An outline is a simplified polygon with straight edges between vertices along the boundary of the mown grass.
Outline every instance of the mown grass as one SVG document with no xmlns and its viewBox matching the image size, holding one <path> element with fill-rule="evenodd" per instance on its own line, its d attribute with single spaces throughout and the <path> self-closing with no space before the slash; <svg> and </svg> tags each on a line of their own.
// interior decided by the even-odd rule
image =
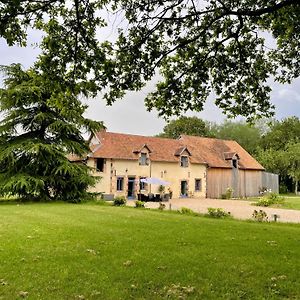
<svg viewBox="0 0 300 300">
<path fill-rule="evenodd" d="M 272 207 L 282 208 L 289 209 L 300 210 L 300 197 L 295 195 L 288 194 L 288 195 L 281 194 L 281 195 L 279 196 L 284 197 L 284 202 L 280 204 L 276 204 L 269 207 Z M 256 197 L 258 198 L 249 198 L 249 200 L 253 202 L 254 206 L 255 204 L 255 202 L 259 201 L 260 198 Z"/>
<path fill-rule="evenodd" d="M 285 199 L 284 203 L 279 207 L 284 208 L 291 209 L 300 210 L 300 197 L 298 196 L 289 196 L 291 195 L 286 196 L 282 195 L 286 198 Z"/>
<path fill-rule="evenodd" d="M 231 220 L 220 220 L 141 209 L 84 204 L 80 205 L 58 203 L 48 204 L 0 205 L 0 299 L 17 299 L 22 296 L 31 299 L 167 299 L 264 299 L 300 299 L 300 279 L 299 275 L 300 261 L 300 226 L 296 224 L 262 223 L 246 222 Z"/>
</svg>

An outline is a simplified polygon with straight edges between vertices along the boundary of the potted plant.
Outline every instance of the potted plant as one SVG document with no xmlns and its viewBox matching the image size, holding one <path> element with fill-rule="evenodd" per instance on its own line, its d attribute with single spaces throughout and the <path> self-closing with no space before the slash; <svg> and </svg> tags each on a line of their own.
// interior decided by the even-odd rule
<svg viewBox="0 0 300 300">
<path fill-rule="evenodd" d="M 165 186 L 161 185 L 158 187 L 158 191 L 160 194 L 160 198 L 163 199 L 165 188 Z"/>
</svg>

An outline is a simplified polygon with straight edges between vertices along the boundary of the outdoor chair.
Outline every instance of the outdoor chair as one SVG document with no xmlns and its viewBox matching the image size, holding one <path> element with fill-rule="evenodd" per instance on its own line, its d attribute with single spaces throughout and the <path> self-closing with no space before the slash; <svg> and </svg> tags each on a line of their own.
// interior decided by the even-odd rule
<svg viewBox="0 0 300 300">
<path fill-rule="evenodd" d="M 154 194 L 150 193 L 149 192 L 148 197 L 149 201 L 154 201 L 155 197 L 154 199 Z"/>
</svg>

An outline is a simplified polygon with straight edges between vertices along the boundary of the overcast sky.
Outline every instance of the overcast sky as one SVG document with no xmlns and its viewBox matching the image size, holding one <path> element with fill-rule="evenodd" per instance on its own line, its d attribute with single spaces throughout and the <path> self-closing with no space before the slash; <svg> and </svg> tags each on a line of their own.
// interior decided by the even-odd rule
<svg viewBox="0 0 300 300">
<path fill-rule="evenodd" d="M 154 135 L 160 133 L 165 125 L 165 121 L 161 118 L 157 118 L 157 111 L 147 112 L 144 103 L 145 95 L 154 88 L 154 82 L 151 82 L 142 92 L 131 92 L 127 94 L 123 100 L 119 100 L 111 106 L 106 106 L 100 95 L 97 98 L 88 100 L 89 108 L 86 115 L 90 118 L 103 121 L 109 131 L 146 135 Z M 278 120 L 290 116 L 295 116 L 300 117 L 300 77 L 290 85 L 281 85 L 277 83 L 271 84 L 273 90 L 271 94 L 271 101 L 276 107 L 275 113 Z M 8 47 L 4 39 L 0 39 L 0 65 L 7 65 L 13 63 L 20 63 L 26 68 L 32 65 L 39 52 L 38 48 L 30 46 L 26 48 L 21 48 L 17 46 L 12 47 Z M 220 123 L 226 118 L 210 99 L 205 105 L 204 111 L 200 113 L 195 113 L 191 112 L 187 114 L 193 116 L 197 116 L 205 120 L 214 121 Z M 31 33 L 29 37 L 31 43 L 39 42 L 40 34 L 36 33 Z"/>
</svg>

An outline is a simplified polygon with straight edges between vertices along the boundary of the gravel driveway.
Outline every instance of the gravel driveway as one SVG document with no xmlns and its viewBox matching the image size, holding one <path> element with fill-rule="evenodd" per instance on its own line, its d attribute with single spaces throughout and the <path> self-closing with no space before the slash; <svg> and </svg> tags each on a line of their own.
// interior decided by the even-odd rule
<svg viewBox="0 0 300 300">
<path fill-rule="evenodd" d="M 239 219 L 251 219 L 253 211 L 262 209 L 267 213 L 269 220 L 273 220 L 272 214 L 276 214 L 281 217 L 277 220 L 280 222 L 287 222 L 300 223 L 300 210 L 283 209 L 275 208 L 262 207 L 256 206 L 251 205 L 251 201 L 231 200 L 210 199 L 184 198 L 179 199 L 173 199 L 168 202 L 164 202 L 166 205 L 166 209 L 170 209 L 169 208 L 171 204 L 171 209 L 177 210 L 182 207 L 186 207 L 191 209 L 197 212 L 203 213 L 207 213 L 207 207 L 219 208 L 223 208 L 225 211 L 229 211 L 234 218 Z M 160 205 L 156 202 L 146 202 L 145 206 L 149 208 L 156 208 Z M 128 201 L 128 205 L 132 206 L 134 205 L 134 201 Z"/>
</svg>

